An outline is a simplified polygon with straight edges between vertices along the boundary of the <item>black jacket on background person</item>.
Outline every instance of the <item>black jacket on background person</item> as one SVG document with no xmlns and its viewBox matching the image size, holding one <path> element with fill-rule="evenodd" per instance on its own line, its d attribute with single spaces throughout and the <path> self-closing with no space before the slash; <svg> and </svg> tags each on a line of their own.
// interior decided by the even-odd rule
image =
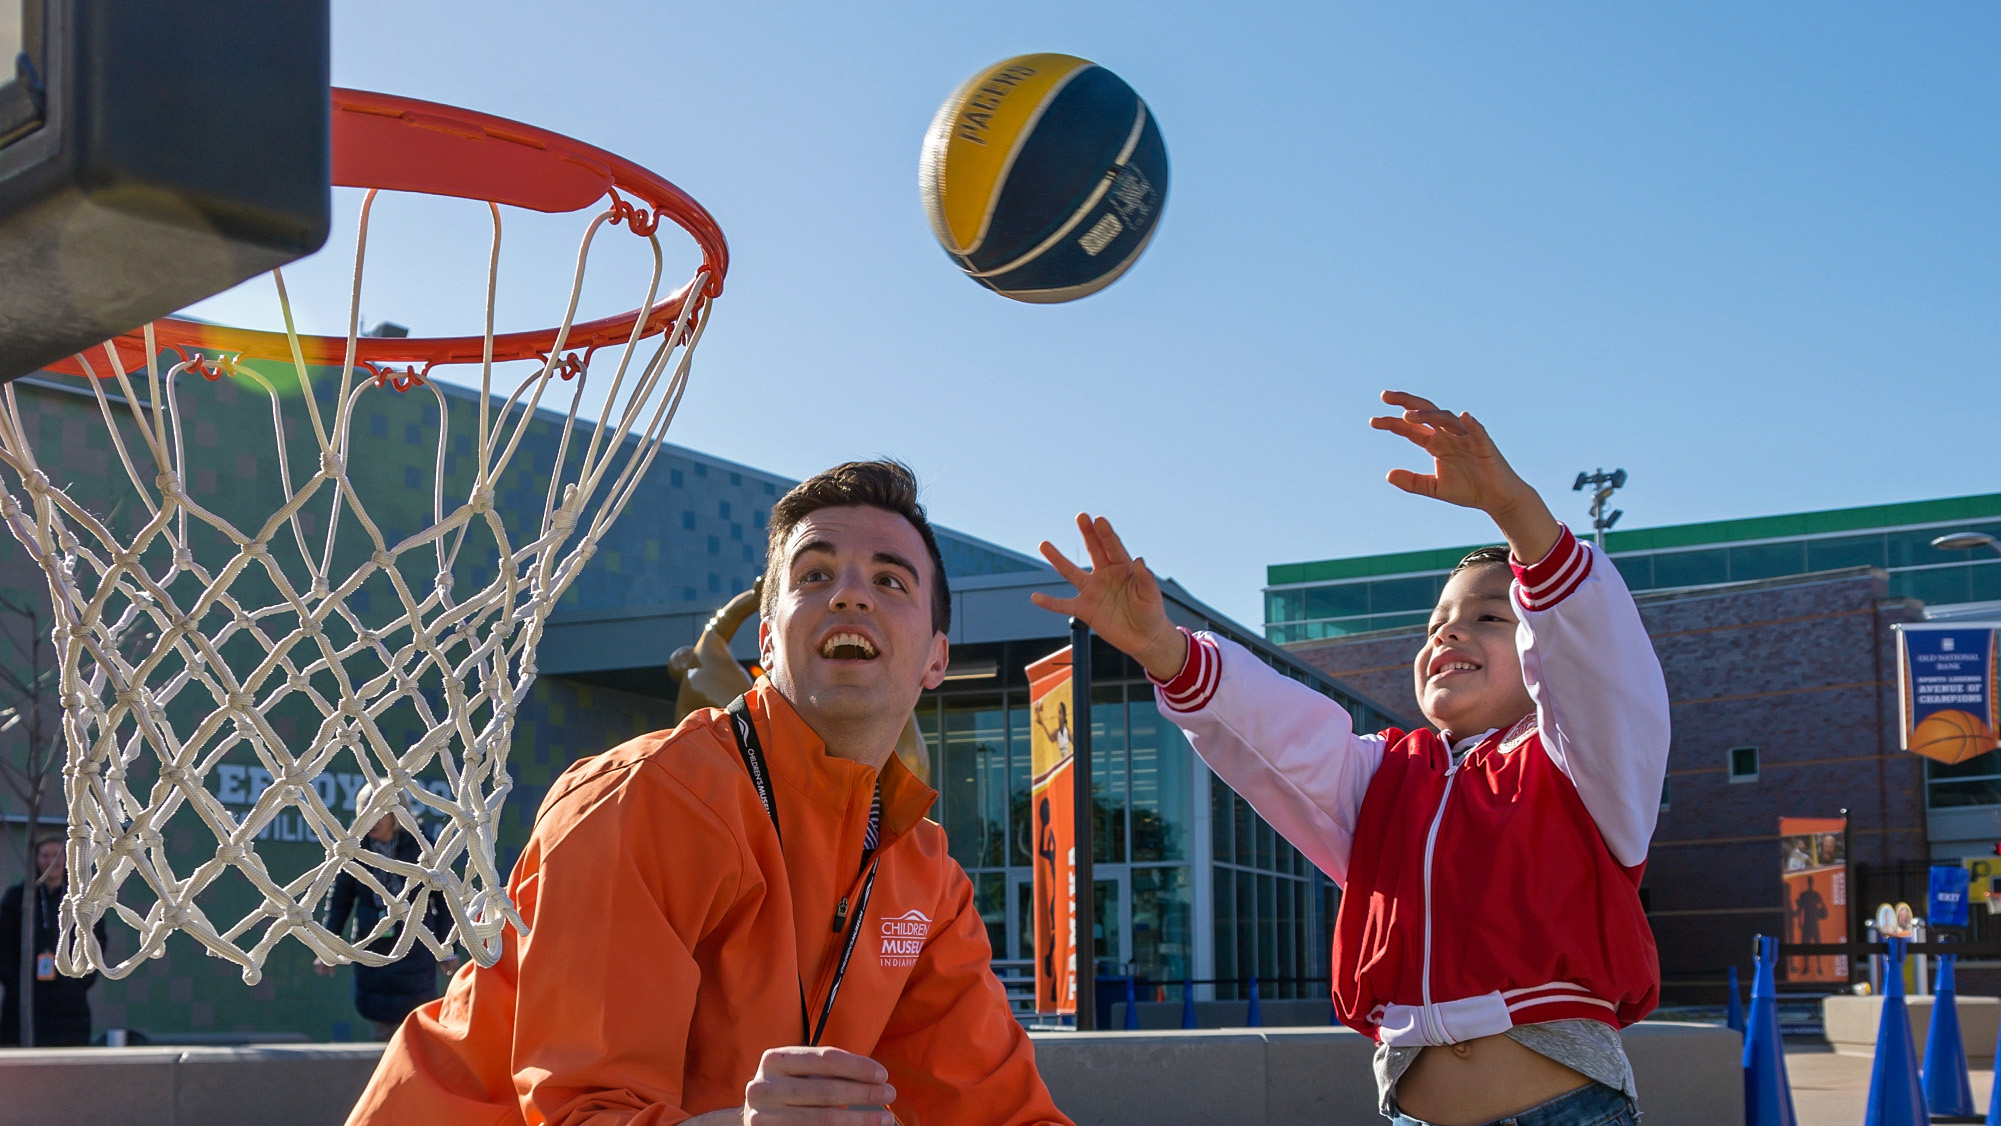
<svg viewBox="0 0 2001 1126">
<path fill-rule="evenodd" d="M 78 979 L 57 974 L 52 980 L 34 980 L 34 1040 L 37 1047 L 87 1045 L 91 1039 L 92 1019 L 87 992 L 99 976 L 94 972 Z M 17 883 L 0 896 L 0 987 L 0 1045 L 20 1044 L 19 1005 L 20 945 L 23 886 Z M 50 889 L 38 882 L 35 886 L 37 904 L 35 952 L 55 951 L 60 903 L 65 889 Z M 106 937 L 102 918 L 93 927 L 101 948 Z"/>
<path fill-rule="evenodd" d="M 437 979 L 437 960 L 419 938 L 404 957 L 386 966 L 375 967 L 354 963 L 355 1007 L 367 1020 L 397 1024 L 415 1007 L 440 995 Z M 344 870 L 338 875 L 330 895 L 325 927 L 345 939 L 349 938 L 348 923 L 352 919 L 354 937 L 368 934 L 386 913 L 382 899 L 357 877 Z M 414 864 L 421 859 L 422 846 L 410 832 L 399 828 L 387 854 L 391 859 Z M 441 895 L 431 895 L 424 923 L 441 941 L 451 930 L 451 918 Z M 401 892 L 404 878 L 376 869 L 373 875 L 393 896 Z M 368 946 L 369 951 L 386 954 L 394 948 L 400 928 L 395 928 Z M 364 838 L 363 847 L 375 850 L 380 843 Z"/>
</svg>

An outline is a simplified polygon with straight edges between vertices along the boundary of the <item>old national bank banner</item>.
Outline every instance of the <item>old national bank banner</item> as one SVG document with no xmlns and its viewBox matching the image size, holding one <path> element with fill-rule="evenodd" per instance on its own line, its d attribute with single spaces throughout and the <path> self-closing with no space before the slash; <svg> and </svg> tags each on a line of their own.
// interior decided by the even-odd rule
<svg viewBox="0 0 2001 1126">
<path fill-rule="evenodd" d="M 1786 943 L 1846 943 L 1848 939 L 1848 884 L 1845 818 L 1780 817 L 1779 823 Z M 1786 977 L 1791 982 L 1826 982 L 1846 984 L 1849 979 L 1848 958 L 1843 955 L 1795 955 L 1787 958 Z"/>
<path fill-rule="evenodd" d="M 1034 846 L 1033 888 L 1036 1012 L 1043 1015 L 1074 1014 L 1076 977 L 1073 943 L 1075 930 L 1073 725 L 1076 721 L 1072 695 L 1071 650 L 1068 646 L 1027 666 L 1026 672 L 1030 685 L 1032 771 L 1031 816 Z"/>
<path fill-rule="evenodd" d="M 1902 708 L 1902 744 L 1905 749 L 1951 766 L 1997 748 L 1997 664 L 1996 657 L 1997 629 L 1994 625 L 1938 627 L 1907 625 L 1898 629 L 1899 685 Z"/>
</svg>

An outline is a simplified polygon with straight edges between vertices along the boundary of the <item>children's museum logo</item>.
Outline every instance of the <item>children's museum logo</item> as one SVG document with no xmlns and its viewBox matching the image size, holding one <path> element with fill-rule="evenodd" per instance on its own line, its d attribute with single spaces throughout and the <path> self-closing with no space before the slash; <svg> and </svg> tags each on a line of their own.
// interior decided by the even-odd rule
<svg viewBox="0 0 2001 1126">
<path fill-rule="evenodd" d="M 881 937 L 880 960 L 883 967 L 909 967 L 914 965 L 928 935 L 932 920 L 920 910 L 913 909 L 901 915 L 883 919 L 881 923 Z"/>
</svg>

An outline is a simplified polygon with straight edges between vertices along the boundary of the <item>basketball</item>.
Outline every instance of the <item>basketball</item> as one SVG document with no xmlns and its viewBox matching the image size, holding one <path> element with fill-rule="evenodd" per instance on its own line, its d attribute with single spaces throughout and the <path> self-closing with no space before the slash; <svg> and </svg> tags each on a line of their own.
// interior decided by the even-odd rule
<svg viewBox="0 0 2001 1126">
<path fill-rule="evenodd" d="M 1930 714 L 1917 724 L 1910 737 L 1908 750 L 1946 764 L 1957 764 L 1996 748 L 1996 736 L 1979 717 L 1962 710 L 1948 709 Z"/>
<path fill-rule="evenodd" d="M 920 163 L 920 190 L 935 235 L 956 264 L 978 283 L 1015 300 L 1032 303 L 1063 303 L 1099 291 L 1123 275 L 1144 251 L 1158 225 L 1168 189 L 1168 161 L 1160 130 L 1145 102 L 1116 74 L 1087 60 L 1061 54 L 1030 54 L 1001 61 L 972 76 L 940 107 L 926 135 Z"/>
</svg>

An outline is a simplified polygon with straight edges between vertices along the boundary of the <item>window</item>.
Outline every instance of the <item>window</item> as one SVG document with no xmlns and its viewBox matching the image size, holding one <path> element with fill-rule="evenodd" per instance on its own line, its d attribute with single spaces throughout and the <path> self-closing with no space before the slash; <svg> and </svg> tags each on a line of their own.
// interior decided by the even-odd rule
<svg viewBox="0 0 2001 1126">
<path fill-rule="evenodd" d="M 1805 570 L 1804 545 L 1797 541 L 1732 547 L 1728 549 L 1728 566 L 1730 580 L 1734 582 L 1768 578 L 1801 573 Z"/>
<path fill-rule="evenodd" d="M 685 530 L 693 530 L 696 526 L 696 514 L 691 510 L 684 510 L 683 514 L 682 525 Z"/>
<path fill-rule="evenodd" d="M 1729 781 L 1733 783 L 1754 782 L 1759 778 L 1759 752 L 1756 746 L 1742 746 L 1731 749 L 1728 753 L 1728 765 Z"/>
<path fill-rule="evenodd" d="M 720 518 L 728 521 L 731 517 L 731 505 L 726 501 L 721 501 L 718 505 L 718 513 Z"/>
<path fill-rule="evenodd" d="M 1359 615 L 1369 613 L 1369 590 L 1366 584 L 1353 583 L 1312 588 L 1303 592 L 1303 613 L 1293 614 L 1292 618 L 1318 619 Z M 1428 583 L 1423 589 L 1423 596 L 1429 597 Z"/>
<path fill-rule="evenodd" d="M 1655 555 L 1653 561 L 1654 580 L 1657 588 L 1673 588 L 1722 583 L 1727 581 L 1727 549 L 1711 549 Z"/>
<path fill-rule="evenodd" d="M 683 472 L 679 469 L 672 469 L 670 472 L 670 478 L 672 487 L 681 488 L 685 486 L 685 480 Z"/>
</svg>

